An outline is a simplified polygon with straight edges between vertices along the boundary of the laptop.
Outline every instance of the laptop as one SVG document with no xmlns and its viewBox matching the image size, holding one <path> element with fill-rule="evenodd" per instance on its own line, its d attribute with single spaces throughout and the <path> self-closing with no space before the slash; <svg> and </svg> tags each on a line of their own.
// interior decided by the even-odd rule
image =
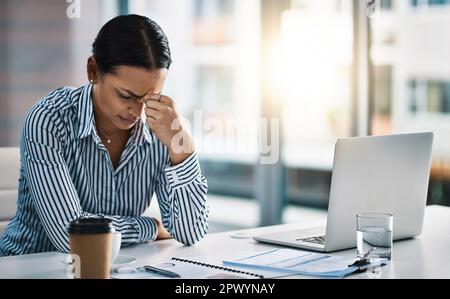
<svg viewBox="0 0 450 299">
<path fill-rule="evenodd" d="M 366 212 L 382 212 L 394 214 L 393 233 L 393 240 L 415 237 L 421 233 L 427 196 L 432 151 L 433 133 L 427 132 L 383 136 L 358 137 L 338 139 L 335 145 L 335 151 L 326 227 L 307 229 L 302 229 L 259 235 L 253 237 L 256 241 L 324 252 L 328 252 L 356 247 L 356 214 Z"/>
</svg>

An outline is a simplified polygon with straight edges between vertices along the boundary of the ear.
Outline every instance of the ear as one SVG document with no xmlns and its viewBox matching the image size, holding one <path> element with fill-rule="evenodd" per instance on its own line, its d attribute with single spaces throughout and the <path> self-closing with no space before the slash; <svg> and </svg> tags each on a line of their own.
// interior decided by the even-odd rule
<svg viewBox="0 0 450 299">
<path fill-rule="evenodd" d="M 95 83 L 99 81 L 100 77 L 100 75 L 98 67 L 96 60 L 93 56 L 90 56 L 87 61 L 87 71 L 88 81 L 92 81 Z"/>
</svg>

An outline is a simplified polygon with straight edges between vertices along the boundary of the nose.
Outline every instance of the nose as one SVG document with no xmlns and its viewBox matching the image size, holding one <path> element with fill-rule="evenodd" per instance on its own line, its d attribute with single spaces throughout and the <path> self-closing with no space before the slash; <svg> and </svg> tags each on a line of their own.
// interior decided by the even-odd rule
<svg viewBox="0 0 450 299">
<path fill-rule="evenodd" d="M 136 102 L 129 105 L 128 110 L 128 114 L 135 119 L 139 118 L 142 113 L 144 107 L 144 103 L 142 102 Z"/>
</svg>

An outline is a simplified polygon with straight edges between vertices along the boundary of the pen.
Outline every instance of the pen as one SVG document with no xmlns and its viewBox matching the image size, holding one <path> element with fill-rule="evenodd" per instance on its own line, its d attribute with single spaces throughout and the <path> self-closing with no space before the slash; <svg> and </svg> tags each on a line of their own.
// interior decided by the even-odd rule
<svg viewBox="0 0 450 299">
<path fill-rule="evenodd" d="M 174 278 L 179 278 L 182 277 L 178 274 L 174 272 L 169 271 L 151 266 L 147 265 L 144 265 L 143 268 L 147 271 L 156 273 L 167 277 Z"/>
</svg>

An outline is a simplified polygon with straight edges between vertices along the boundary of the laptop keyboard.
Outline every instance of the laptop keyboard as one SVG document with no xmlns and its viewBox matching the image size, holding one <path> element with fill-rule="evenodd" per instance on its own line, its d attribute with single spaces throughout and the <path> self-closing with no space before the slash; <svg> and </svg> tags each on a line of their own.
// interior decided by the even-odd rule
<svg viewBox="0 0 450 299">
<path fill-rule="evenodd" d="M 299 241 L 312 243 L 324 245 L 325 241 L 325 236 L 317 236 L 317 237 L 299 238 L 295 240 L 298 241 Z"/>
</svg>

